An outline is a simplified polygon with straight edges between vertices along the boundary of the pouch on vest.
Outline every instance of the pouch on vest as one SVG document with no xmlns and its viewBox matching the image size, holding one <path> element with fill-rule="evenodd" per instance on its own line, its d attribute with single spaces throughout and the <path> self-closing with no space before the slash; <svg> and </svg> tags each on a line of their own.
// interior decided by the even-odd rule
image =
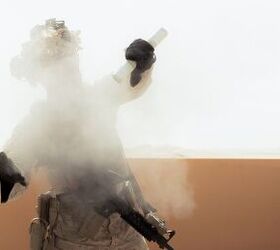
<svg viewBox="0 0 280 250">
<path fill-rule="evenodd" d="M 30 235 L 30 250 L 42 250 L 43 248 L 44 241 L 46 237 L 49 224 L 49 209 L 51 196 L 49 192 L 48 193 L 42 194 L 38 197 L 38 199 L 37 212 L 39 217 L 32 220 L 31 223 L 29 231 Z"/>
<path fill-rule="evenodd" d="M 31 223 L 29 231 L 30 235 L 30 250 L 42 250 L 43 248 L 44 241 L 47 231 L 47 223 L 42 220 L 39 218 L 34 218 Z"/>
</svg>

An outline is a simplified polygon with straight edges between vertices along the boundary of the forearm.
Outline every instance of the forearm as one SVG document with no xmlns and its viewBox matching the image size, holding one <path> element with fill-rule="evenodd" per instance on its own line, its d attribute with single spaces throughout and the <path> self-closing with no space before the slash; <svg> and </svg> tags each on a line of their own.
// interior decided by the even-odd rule
<svg viewBox="0 0 280 250">
<path fill-rule="evenodd" d="M 131 86 L 130 82 L 130 78 L 132 69 L 124 74 L 121 75 L 121 77 L 116 77 L 116 75 L 113 75 L 113 79 L 117 82 L 115 83 L 118 87 L 118 91 L 121 103 L 119 104 L 122 104 L 130 101 L 136 99 L 144 94 L 149 87 L 152 81 L 152 77 L 151 79 L 153 69 L 151 68 L 143 73 L 140 82 L 134 87 Z"/>
</svg>

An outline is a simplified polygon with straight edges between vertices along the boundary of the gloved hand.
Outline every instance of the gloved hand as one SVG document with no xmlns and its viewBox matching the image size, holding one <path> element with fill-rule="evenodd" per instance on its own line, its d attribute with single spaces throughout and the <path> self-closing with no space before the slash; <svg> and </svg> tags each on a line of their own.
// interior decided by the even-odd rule
<svg viewBox="0 0 280 250">
<path fill-rule="evenodd" d="M 9 196 L 13 187 L 15 183 L 19 183 L 24 186 L 28 185 L 27 184 L 24 177 L 22 176 L 20 172 L 16 167 L 12 160 L 8 158 L 6 154 L 4 152 L 0 152 L 0 174 L 1 194 L 1 203 L 5 203 L 9 198 Z"/>
<path fill-rule="evenodd" d="M 125 56 L 127 60 L 131 60 L 136 62 L 136 66 L 134 70 L 131 72 L 130 81 L 131 86 L 134 87 L 140 82 L 142 73 L 151 68 L 151 67 L 156 60 L 156 59 L 153 46 L 146 41 L 141 39 L 137 39 L 129 45 L 129 46 L 126 50 Z"/>
</svg>

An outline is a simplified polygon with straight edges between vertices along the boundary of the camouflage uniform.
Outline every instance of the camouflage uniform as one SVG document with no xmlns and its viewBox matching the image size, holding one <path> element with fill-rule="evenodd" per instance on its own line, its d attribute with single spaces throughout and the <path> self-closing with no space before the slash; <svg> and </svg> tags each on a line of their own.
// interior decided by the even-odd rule
<svg viewBox="0 0 280 250">
<path fill-rule="evenodd" d="M 140 235 L 131 227 L 116 213 L 112 214 L 109 218 L 105 218 L 98 214 L 92 209 L 81 212 L 75 215 L 75 211 L 73 201 L 71 194 L 60 194 L 58 195 L 52 195 L 49 208 L 49 224 L 45 224 L 38 218 L 33 219 L 30 227 L 31 241 L 31 250 L 56 250 L 61 249 L 74 250 L 78 249 L 85 250 L 147 250 L 148 248 L 144 238 Z M 39 237 L 43 238 L 42 242 L 38 242 Z"/>
<path fill-rule="evenodd" d="M 41 165 L 53 164 L 56 168 L 48 168 L 53 190 L 49 210 L 49 223 L 42 223 L 38 218 L 33 220 L 30 227 L 31 239 L 31 250 L 42 250 L 36 246 L 39 237 L 43 237 L 43 250 L 53 250 L 57 249 L 66 250 L 75 249 L 94 250 L 107 250 L 111 249 L 120 250 L 147 250 L 148 247 L 143 237 L 140 235 L 130 226 L 116 213 L 112 214 L 109 218 L 105 218 L 95 212 L 93 208 L 87 206 L 87 200 L 78 200 L 69 189 L 74 182 L 72 176 L 68 176 L 63 166 L 59 167 L 60 162 L 44 162 L 45 156 L 48 160 L 47 152 L 43 149 L 43 153 L 38 149 L 33 149 L 35 153 L 41 161 Z M 100 160 L 104 165 L 112 167 L 115 172 L 124 177 L 131 176 L 131 172 L 124 156 L 120 142 L 115 129 L 111 129 L 112 134 L 107 133 L 108 138 L 105 138 L 110 141 L 111 149 L 104 150 L 104 157 Z M 138 91 L 134 90 L 124 96 L 127 101 L 138 96 L 143 89 L 139 88 Z M 117 84 L 114 79 L 107 77 L 99 83 L 108 84 L 107 88 L 112 84 Z M 45 228 L 45 233 L 41 235 L 37 232 Z M 83 183 L 83 178 L 76 180 Z M 135 192 L 141 192 L 137 187 Z M 67 164 L 73 164 L 74 160 Z M 78 172 L 74 179 L 80 174 Z M 95 88 L 98 89 L 98 82 Z M 83 204 L 83 208 L 81 210 L 81 204 Z M 98 93 L 97 89 L 93 92 Z M 115 124 L 114 121 L 109 124 Z M 57 158 L 61 158 L 60 154 Z M 65 180 L 64 184 L 61 180 Z M 93 173 L 93 179 L 95 178 Z"/>
</svg>

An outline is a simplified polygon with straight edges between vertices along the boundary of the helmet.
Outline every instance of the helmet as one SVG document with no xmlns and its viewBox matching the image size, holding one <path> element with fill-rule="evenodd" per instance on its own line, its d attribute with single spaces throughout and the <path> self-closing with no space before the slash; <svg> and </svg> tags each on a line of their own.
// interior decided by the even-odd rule
<svg viewBox="0 0 280 250">
<path fill-rule="evenodd" d="M 12 59 L 10 66 L 11 72 L 16 78 L 28 80 L 30 82 L 37 82 L 36 76 L 46 67 L 57 61 L 66 57 L 78 55 L 78 51 L 80 50 L 80 46 L 79 31 L 70 31 L 66 26 L 64 21 L 59 21 L 54 18 L 45 21 L 45 25 L 37 25 L 31 30 L 30 35 L 30 40 L 26 42 L 22 45 L 22 49 L 19 55 Z"/>
</svg>

